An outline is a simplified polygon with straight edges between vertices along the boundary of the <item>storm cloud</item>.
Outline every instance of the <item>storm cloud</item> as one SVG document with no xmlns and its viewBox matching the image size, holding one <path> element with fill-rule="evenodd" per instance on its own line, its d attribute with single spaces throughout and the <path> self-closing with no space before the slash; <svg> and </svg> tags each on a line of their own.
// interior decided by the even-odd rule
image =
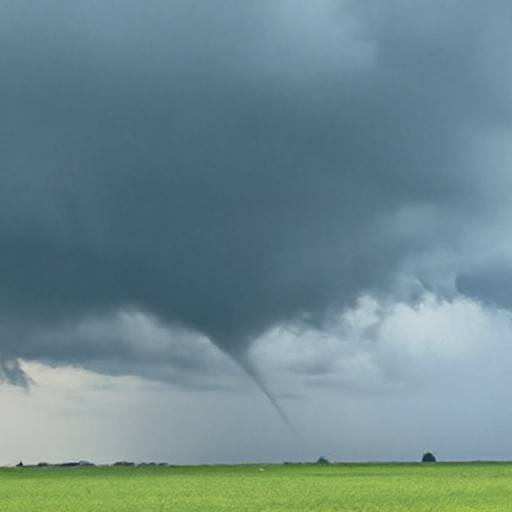
<svg viewBox="0 0 512 512">
<path fill-rule="evenodd" d="M 427 292 L 449 299 L 462 294 L 502 306 L 510 288 L 489 267 L 500 262 L 500 275 L 510 275 L 509 207 L 512 62 L 512 9 L 506 2 L 302 1 L 105 1 L 69 2 L 5 1 L 0 7 L 0 109 L 0 350 L 4 377 L 20 383 L 18 358 L 82 366 L 113 374 L 130 373 L 192 385 L 191 375 L 222 366 L 205 339 L 238 361 L 245 361 L 252 342 L 275 326 L 300 323 L 327 329 L 329 315 L 352 308 L 363 295 L 385 301 L 413 303 Z M 144 333 L 134 340 L 116 322 L 128 316 L 151 319 L 153 329 L 162 329 L 157 350 Z"/>
</svg>

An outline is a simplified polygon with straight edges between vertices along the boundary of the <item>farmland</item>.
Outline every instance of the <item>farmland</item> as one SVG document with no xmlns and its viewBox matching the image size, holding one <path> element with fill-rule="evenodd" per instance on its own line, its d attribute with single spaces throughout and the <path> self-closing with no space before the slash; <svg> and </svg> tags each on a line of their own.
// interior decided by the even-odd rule
<svg viewBox="0 0 512 512">
<path fill-rule="evenodd" d="M 223 466 L 156 466 L 152 465 L 128 467 L 28 467 L 0 469 L 0 508 L 1 512 L 90 511 L 106 510 L 110 512 L 151 511 L 195 512 L 208 511 L 363 511 L 367 512 L 464 511 L 510 511 L 512 507 L 512 463 L 488 463 L 438 464 L 299 464 Z"/>
</svg>

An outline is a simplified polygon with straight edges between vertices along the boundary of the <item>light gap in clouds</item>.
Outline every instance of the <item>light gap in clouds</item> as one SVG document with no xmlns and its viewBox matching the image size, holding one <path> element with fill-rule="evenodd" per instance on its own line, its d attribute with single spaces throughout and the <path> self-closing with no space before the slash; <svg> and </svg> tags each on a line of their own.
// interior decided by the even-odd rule
<svg viewBox="0 0 512 512">
<path fill-rule="evenodd" d="M 449 299 L 439 298 L 428 292 L 416 304 L 381 302 L 370 296 L 361 296 L 356 306 L 333 317 L 323 330 L 306 326 L 282 326 L 274 329 L 256 342 L 252 349 L 252 355 L 262 368 L 266 368 L 271 382 L 274 378 L 284 386 L 282 395 L 287 396 L 286 387 L 297 390 L 295 377 L 305 377 L 299 390 L 307 395 L 309 386 L 336 387 L 342 391 L 375 394 L 401 392 L 410 387 L 429 387 L 433 378 L 437 383 L 452 377 L 471 379 L 474 366 L 482 364 L 483 368 L 503 351 L 512 353 L 507 341 L 512 324 L 512 315 L 507 310 L 490 308 L 467 297 L 459 296 Z M 467 376 L 463 371 L 467 365 Z"/>
</svg>

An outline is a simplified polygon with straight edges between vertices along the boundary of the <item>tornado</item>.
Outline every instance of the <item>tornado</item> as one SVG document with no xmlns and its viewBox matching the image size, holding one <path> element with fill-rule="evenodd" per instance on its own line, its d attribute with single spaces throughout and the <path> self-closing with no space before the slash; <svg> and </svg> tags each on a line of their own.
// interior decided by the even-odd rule
<svg viewBox="0 0 512 512">
<path fill-rule="evenodd" d="M 298 432 L 288 416 L 267 384 L 264 380 L 253 361 L 247 352 L 239 353 L 230 354 L 230 356 L 237 365 L 244 370 L 244 371 L 255 384 L 267 399 L 281 419 L 291 432 L 293 433 L 297 440 L 302 440 Z"/>
</svg>

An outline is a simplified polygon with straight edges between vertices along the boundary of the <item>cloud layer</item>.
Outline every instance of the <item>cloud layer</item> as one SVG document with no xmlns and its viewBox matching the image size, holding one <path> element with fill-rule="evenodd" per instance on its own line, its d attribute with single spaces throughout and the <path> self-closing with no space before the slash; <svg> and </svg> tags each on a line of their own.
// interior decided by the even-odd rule
<svg viewBox="0 0 512 512">
<path fill-rule="evenodd" d="M 16 358 L 76 364 L 112 373 L 131 373 L 173 381 L 189 367 L 191 376 L 209 366 L 205 338 L 236 359 L 242 359 L 253 341 L 276 325 L 307 321 L 324 327 L 329 313 L 352 307 L 362 295 L 373 295 L 381 300 L 413 302 L 427 290 L 451 298 L 462 292 L 493 304 L 509 307 L 509 288 L 499 276 L 510 275 L 509 223 L 511 87 L 511 8 L 504 3 L 450 2 L 314 2 L 267 1 L 249 4 L 226 0 L 197 4 L 181 1 L 45 3 L 43 7 L 13 0 L 0 6 L 2 149 L 0 160 L 0 328 L 4 375 L 11 380 L 20 379 Z M 167 348 L 162 369 L 162 354 L 143 336 L 132 344 L 115 321 L 122 315 L 140 319 L 137 329 L 149 318 Z"/>
</svg>

